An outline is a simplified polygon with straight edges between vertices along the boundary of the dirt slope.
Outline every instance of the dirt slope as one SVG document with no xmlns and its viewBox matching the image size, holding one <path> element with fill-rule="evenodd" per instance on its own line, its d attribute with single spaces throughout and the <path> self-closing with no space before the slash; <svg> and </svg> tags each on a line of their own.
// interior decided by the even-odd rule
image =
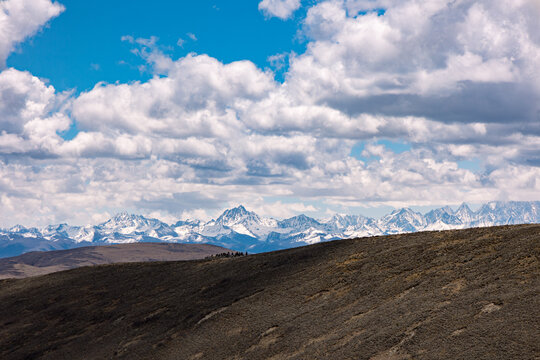
<svg viewBox="0 0 540 360">
<path fill-rule="evenodd" d="M 540 359 L 540 225 L 524 225 L 442 232 L 434 232 L 338 241 L 282 251 L 237 258 L 180 262 L 124 264 L 81 268 L 27 279 L 0 281 L 0 359 L 375 359 Z"/>
<path fill-rule="evenodd" d="M 202 259 L 209 255 L 230 251 L 221 247 L 204 244 L 181 244 L 159 243 L 134 243 L 128 244 L 84 247 L 67 250 L 32 252 L 14 257 L 0 259 L 0 279 L 11 278 L 22 278 L 30 276 L 42 275 L 59 271 L 85 266 L 115 263 L 157 261 L 172 261 Z"/>
</svg>

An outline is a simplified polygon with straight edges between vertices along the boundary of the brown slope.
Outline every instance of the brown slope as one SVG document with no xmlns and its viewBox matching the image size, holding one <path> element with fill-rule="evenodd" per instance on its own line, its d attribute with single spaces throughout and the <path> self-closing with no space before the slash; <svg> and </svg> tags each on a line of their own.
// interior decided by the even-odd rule
<svg viewBox="0 0 540 360">
<path fill-rule="evenodd" d="M 537 359 L 540 355 L 540 261 L 540 225 L 524 225 L 440 232 L 431 232 L 338 241 L 289 250 L 237 258 L 183 262 L 125 264 L 81 268 L 40 277 L 0 281 L 0 359 L 11 359 L 295 359 Z"/>
<path fill-rule="evenodd" d="M 84 266 L 130 262 L 165 261 L 172 261 L 202 259 L 208 256 L 229 251 L 223 247 L 205 244 L 183 244 L 161 243 L 132 243 L 113 245 L 82 247 L 68 250 L 33 252 L 14 257 L 0 259 L 0 279 L 11 278 L 22 278 L 30 276 L 42 275 L 50 273 Z"/>
</svg>

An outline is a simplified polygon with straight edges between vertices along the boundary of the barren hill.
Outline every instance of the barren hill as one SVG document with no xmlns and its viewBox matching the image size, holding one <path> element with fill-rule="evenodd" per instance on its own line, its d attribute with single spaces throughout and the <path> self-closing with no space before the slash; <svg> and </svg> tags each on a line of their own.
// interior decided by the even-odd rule
<svg viewBox="0 0 540 360">
<path fill-rule="evenodd" d="M 15 257 L 0 259 L 0 279 L 9 278 L 22 278 L 30 276 L 42 275 L 54 272 L 85 266 L 115 263 L 157 261 L 172 261 L 201 259 L 208 256 L 230 251 L 222 247 L 204 244 L 143 243 L 83 247 L 67 250 L 31 252 Z"/>
<path fill-rule="evenodd" d="M 377 237 L 337 241 L 287 250 L 244 257 L 181 262 L 135 263 L 86 267 L 32 278 L 0 280 L 0 359 L 374 359 L 539 359 L 540 352 L 540 225 L 522 225 Z"/>
</svg>

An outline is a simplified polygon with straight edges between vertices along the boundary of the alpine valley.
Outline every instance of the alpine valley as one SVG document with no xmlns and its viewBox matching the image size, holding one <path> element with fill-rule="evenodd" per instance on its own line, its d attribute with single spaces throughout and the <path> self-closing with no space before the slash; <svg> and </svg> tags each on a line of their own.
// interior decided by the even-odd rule
<svg viewBox="0 0 540 360">
<path fill-rule="evenodd" d="M 490 202 L 481 206 L 477 211 L 473 211 L 465 203 L 455 210 L 447 206 L 422 214 L 407 208 L 398 209 L 378 219 L 355 215 L 345 215 L 337 214 L 328 219 L 319 220 L 303 215 L 281 220 L 261 217 L 242 206 L 226 210 L 216 219 L 206 222 L 197 220 L 179 221 L 174 224 L 167 224 L 159 220 L 126 213 L 120 213 L 100 225 L 72 226 L 67 224 L 51 225 L 41 228 L 28 228 L 18 225 L 8 229 L 0 229 L 0 257 L 9 257 L 32 251 L 42 251 L 68 249 L 83 246 L 145 242 L 206 243 L 220 246 L 233 250 L 254 253 L 290 248 L 331 240 L 424 231 L 432 231 L 515 224 L 540 223 L 540 200 L 532 202 Z"/>
</svg>

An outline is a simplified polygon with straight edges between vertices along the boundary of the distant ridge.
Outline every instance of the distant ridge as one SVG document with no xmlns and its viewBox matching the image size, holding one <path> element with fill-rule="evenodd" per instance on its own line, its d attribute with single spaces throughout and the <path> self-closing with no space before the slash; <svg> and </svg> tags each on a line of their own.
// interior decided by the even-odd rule
<svg viewBox="0 0 540 360">
<path fill-rule="evenodd" d="M 129 244 L 118 244 L 114 245 L 81 247 L 73 249 L 41 252 L 30 252 L 14 257 L 0 259 L 0 279 L 11 278 L 21 278 L 40 275 L 85 266 L 99 265 L 116 263 L 162 261 L 178 261 L 202 259 L 210 256 L 230 251 L 221 247 L 205 244 L 148 243 L 131 243 Z"/>
<path fill-rule="evenodd" d="M 314 219 L 303 214 L 282 220 L 262 217 L 242 206 L 226 210 L 216 219 L 206 222 L 198 220 L 180 221 L 174 224 L 167 224 L 159 220 L 133 214 L 121 213 L 101 224 L 93 226 L 71 226 L 67 224 L 51 225 L 41 228 L 28 228 L 18 225 L 8 229 L 0 229 L 0 257 L 14 256 L 30 251 L 41 251 L 73 248 L 83 246 L 143 242 L 208 243 L 239 251 L 262 252 L 301 246 L 330 240 L 425 231 L 431 231 L 516 224 L 540 223 L 540 201 L 529 202 L 490 202 L 483 205 L 474 213 L 465 202 L 455 211 L 447 206 L 422 214 L 407 208 L 398 209 L 378 219 L 355 215 L 347 215 L 337 214 L 328 219 Z"/>
</svg>

